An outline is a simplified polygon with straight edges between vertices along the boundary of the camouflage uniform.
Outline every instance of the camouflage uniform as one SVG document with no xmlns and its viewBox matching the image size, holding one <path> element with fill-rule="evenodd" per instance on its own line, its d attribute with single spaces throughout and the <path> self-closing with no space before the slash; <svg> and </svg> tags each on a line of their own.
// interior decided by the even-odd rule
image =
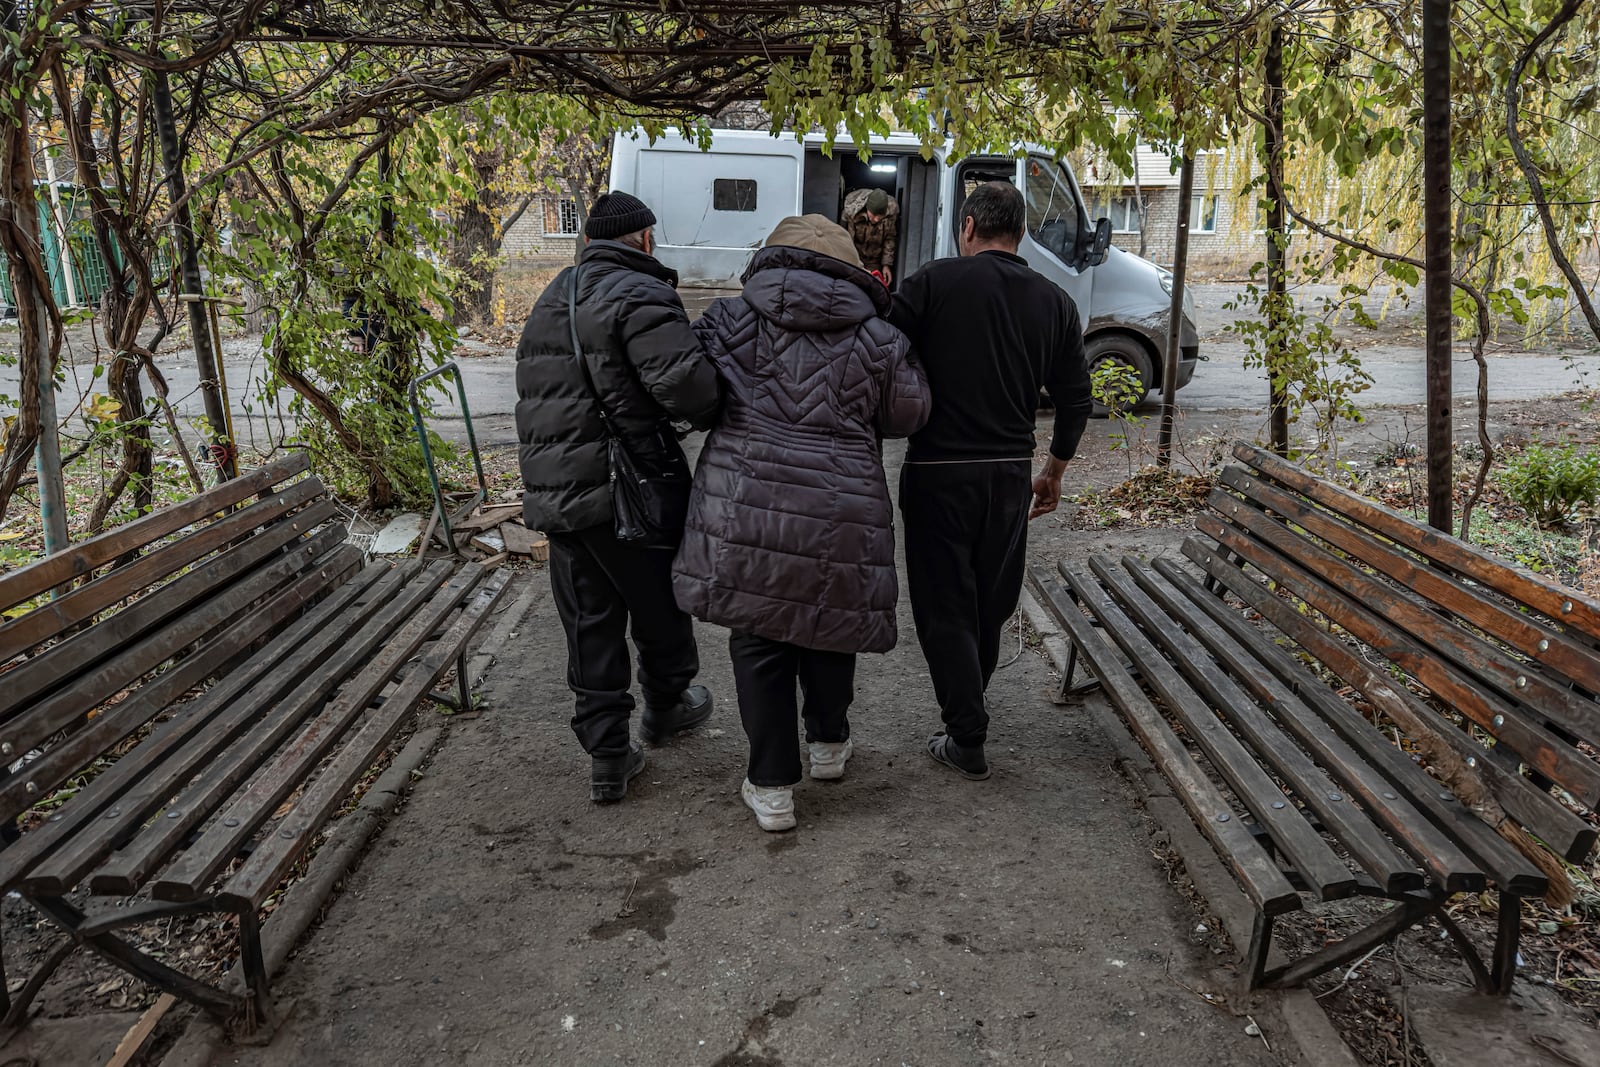
<svg viewBox="0 0 1600 1067">
<path fill-rule="evenodd" d="M 875 223 L 866 216 L 864 206 L 871 189 L 857 189 L 847 195 L 844 202 L 843 225 L 850 234 L 865 270 L 893 270 L 897 245 L 898 205 L 894 197 L 889 196 L 886 214 Z"/>
</svg>

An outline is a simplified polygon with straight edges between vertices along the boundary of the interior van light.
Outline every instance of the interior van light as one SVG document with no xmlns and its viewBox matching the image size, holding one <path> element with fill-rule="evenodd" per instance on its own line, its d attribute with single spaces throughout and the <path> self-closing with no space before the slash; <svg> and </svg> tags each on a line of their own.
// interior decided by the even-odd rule
<svg viewBox="0 0 1600 1067">
<path fill-rule="evenodd" d="M 879 162 L 870 164 L 870 171 L 877 173 L 893 173 L 897 171 L 897 164 L 890 162 Z"/>
</svg>

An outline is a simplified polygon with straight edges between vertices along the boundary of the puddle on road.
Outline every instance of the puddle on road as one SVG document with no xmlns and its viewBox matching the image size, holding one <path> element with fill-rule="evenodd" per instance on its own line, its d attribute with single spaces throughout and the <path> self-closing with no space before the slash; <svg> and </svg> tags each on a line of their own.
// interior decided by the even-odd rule
<svg viewBox="0 0 1600 1067">
<path fill-rule="evenodd" d="M 675 920 L 675 906 L 680 896 L 670 886 L 671 880 L 687 874 L 703 865 L 703 861 L 696 859 L 687 851 L 677 850 L 666 856 L 643 852 L 607 858 L 628 859 L 637 866 L 637 876 L 616 915 L 593 926 L 589 933 L 591 938 L 604 941 L 631 931 L 643 932 L 658 942 L 666 940 L 666 928 Z"/>
</svg>

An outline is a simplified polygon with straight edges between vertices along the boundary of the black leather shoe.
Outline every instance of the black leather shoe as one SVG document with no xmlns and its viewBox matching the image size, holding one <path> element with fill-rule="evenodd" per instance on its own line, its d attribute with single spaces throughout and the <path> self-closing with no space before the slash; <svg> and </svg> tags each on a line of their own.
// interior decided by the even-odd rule
<svg viewBox="0 0 1600 1067">
<path fill-rule="evenodd" d="M 684 691 L 678 703 L 667 709 L 658 712 L 646 707 L 641 716 L 639 726 L 639 736 L 645 742 L 653 745 L 661 743 L 674 735 L 688 731 L 705 723 L 712 714 L 714 703 L 711 692 L 704 685 L 692 685 Z"/>
<path fill-rule="evenodd" d="M 630 741 L 628 751 L 625 755 L 614 757 L 596 757 L 592 759 L 591 776 L 591 800 L 598 803 L 608 803 L 622 800 L 626 794 L 628 782 L 643 770 L 646 762 L 646 754 L 638 742 Z"/>
</svg>

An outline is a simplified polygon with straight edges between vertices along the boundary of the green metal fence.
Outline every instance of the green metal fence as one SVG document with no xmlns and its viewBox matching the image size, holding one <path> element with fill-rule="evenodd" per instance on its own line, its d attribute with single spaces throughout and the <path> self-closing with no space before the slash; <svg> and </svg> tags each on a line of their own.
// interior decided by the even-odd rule
<svg viewBox="0 0 1600 1067">
<path fill-rule="evenodd" d="M 111 284 L 113 266 L 107 264 L 94 237 L 88 199 L 82 188 L 61 183 L 56 188 L 66 235 L 65 249 L 62 244 L 60 229 L 52 219 L 53 206 L 48 185 L 41 182 L 36 189 L 36 205 L 44 261 L 57 307 L 98 306 L 101 297 Z M 15 304 L 9 269 L 0 270 L 0 300 L 9 308 Z M 170 270 L 170 261 L 164 248 L 158 248 L 152 270 L 158 277 Z M 114 269 L 120 272 L 125 265 L 120 249 L 113 238 Z"/>
</svg>

